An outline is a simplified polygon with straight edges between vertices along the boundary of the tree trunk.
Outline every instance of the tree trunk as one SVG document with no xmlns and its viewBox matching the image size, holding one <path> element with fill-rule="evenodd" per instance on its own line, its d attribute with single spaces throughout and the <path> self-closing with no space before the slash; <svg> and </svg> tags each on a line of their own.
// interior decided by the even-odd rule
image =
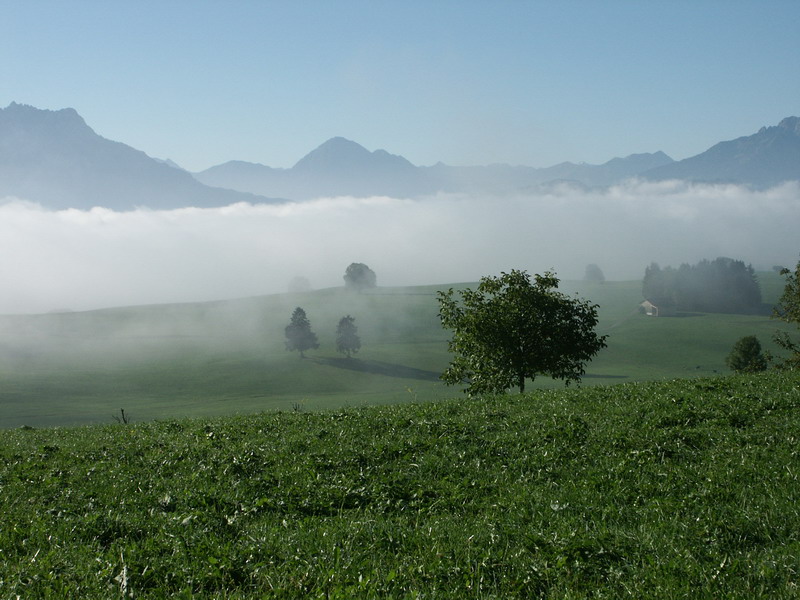
<svg viewBox="0 0 800 600">
<path fill-rule="evenodd" d="M 519 390 L 520 394 L 524 393 L 525 383 L 525 377 L 524 373 L 519 373 L 518 376 L 518 382 Z"/>
</svg>

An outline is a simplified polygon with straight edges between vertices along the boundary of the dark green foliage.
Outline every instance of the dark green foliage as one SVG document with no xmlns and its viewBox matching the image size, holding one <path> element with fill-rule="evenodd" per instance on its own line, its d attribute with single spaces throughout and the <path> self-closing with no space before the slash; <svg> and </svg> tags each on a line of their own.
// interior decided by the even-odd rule
<svg viewBox="0 0 800 600">
<path fill-rule="evenodd" d="M 318 348 L 319 346 L 316 334 L 311 330 L 311 326 L 305 312 L 302 308 L 298 307 L 293 311 L 290 324 L 285 327 L 286 345 L 288 351 L 299 351 L 300 357 L 304 357 L 304 351 Z"/>
<path fill-rule="evenodd" d="M 761 293 L 753 267 L 741 261 L 721 257 L 712 261 L 704 260 L 695 265 L 683 264 L 677 269 L 670 267 L 662 269 L 655 262 L 646 268 L 643 284 L 643 297 L 658 306 L 673 308 L 680 311 L 690 311 L 720 313 L 756 313 L 761 307 Z"/>
<path fill-rule="evenodd" d="M 594 264 L 587 265 L 585 270 L 584 281 L 594 283 L 605 283 L 605 277 L 603 272 L 598 265 Z"/>
<path fill-rule="evenodd" d="M 726 359 L 726 363 L 731 370 L 738 372 L 754 373 L 766 370 L 767 366 L 767 361 L 765 356 L 763 355 L 761 345 L 756 336 L 745 336 L 736 342 Z"/>
<path fill-rule="evenodd" d="M 773 317 L 800 327 L 800 260 L 798 262 L 793 273 L 788 269 L 782 269 L 781 274 L 785 277 L 786 281 L 783 293 L 778 303 L 774 308 Z M 796 369 L 800 368 L 800 344 L 792 340 L 787 332 L 777 332 L 773 340 L 782 348 L 790 352 L 790 356 L 782 360 L 778 364 L 779 368 Z"/>
<path fill-rule="evenodd" d="M 356 353 L 360 350 L 361 344 L 357 327 L 354 323 L 355 319 L 349 315 L 341 318 L 337 326 L 336 337 L 336 348 L 337 352 L 344 354 L 348 357 Z"/>
<path fill-rule="evenodd" d="M 448 348 L 455 356 L 441 378 L 448 384 L 467 383 L 466 392 L 470 394 L 501 393 L 514 386 L 524 393 L 525 380 L 544 374 L 566 382 L 579 381 L 584 372 L 584 365 L 605 345 L 605 336 L 598 337 L 594 330 L 598 321 L 597 306 L 576 298 L 570 298 L 557 291 L 559 281 L 553 273 L 535 275 L 533 284 L 525 271 L 513 270 L 498 277 L 483 277 L 476 290 L 462 289 L 460 302 L 454 298 L 454 289 L 438 293 L 442 326 L 454 332 Z"/>
<path fill-rule="evenodd" d="M 541 392 L 535 394 L 315 413 L 297 412 L 217 419 L 169 421 L 63 429 L 0 431 L 0 597 L 5 598 L 441 598 L 796 598 L 800 523 L 797 457 L 800 447 L 800 382 L 794 373 L 771 372 L 757 375 Z"/>
<path fill-rule="evenodd" d="M 366 265 L 362 263 L 351 263 L 347 268 L 343 278 L 345 282 L 345 288 L 352 289 L 358 291 L 369 288 L 374 288 L 376 285 L 376 274 Z"/>
</svg>

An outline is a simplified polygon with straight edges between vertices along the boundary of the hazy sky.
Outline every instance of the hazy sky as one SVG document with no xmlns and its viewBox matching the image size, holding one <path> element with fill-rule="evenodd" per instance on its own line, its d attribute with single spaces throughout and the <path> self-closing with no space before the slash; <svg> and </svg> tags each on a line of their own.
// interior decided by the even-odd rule
<svg viewBox="0 0 800 600">
<path fill-rule="evenodd" d="M 344 136 L 372 149 L 383 148 L 421 166 L 441 161 L 454 165 L 502 162 L 542 167 L 565 161 L 599 163 L 632 153 L 662 150 L 677 160 L 700 153 L 718 141 L 746 135 L 800 111 L 800 4 L 797 0 L 611 1 L 385 1 L 33 0 L 0 0 L 0 107 L 13 101 L 48 109 L 74 107 L 99 134 L 197 171 L 235 158 L 285 168 L 332 136 Z"/>
</svg>

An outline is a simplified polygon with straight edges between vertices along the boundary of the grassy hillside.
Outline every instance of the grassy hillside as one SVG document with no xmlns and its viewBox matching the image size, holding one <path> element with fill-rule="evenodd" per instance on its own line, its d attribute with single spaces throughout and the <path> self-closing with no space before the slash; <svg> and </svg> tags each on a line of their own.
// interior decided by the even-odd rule
<svg viewBox="0 0 800 600">
<path fill-rule="evenodd" d="M 190 598 L 602 598 L 796 598 L 800 557 L 800 462 L 800 381 L 796 375 L 772 373 L 758 376 L 736 376 L 537 392 L 478 400 L 455 400 L 314 412 L 294 412 L 61 429 L 19 429 L 0 432 L 0 506 L 5 524 L 0 530 L 0 598 Z"/>
<path fill-rule="evenodd" d="M 337 288 L 293 295 L 279 295 L 224 302 L 124 308 L 88 312 L 0 318 L 0 428 L 110 422 L 122 407 L 136 421 L 212 415 L 249 414 L 272 409 L 315 409 L 436 399 L 459 394 L 439 383 L 438 376 L 448 363 L 447 334 L 439 325 L 434 287 L 381 288 L 370 294 L 353 294 Z M 724 360 L 737 338 L 755 333 L 766 347 L 779 324 L 764 316 L 700 314 L 659 320 L 639 314 L 641 282 L 608 282 L 602 285 L 564 281 L 562 290 L 586 297 L 600 305 L 600 332 L 609 334 L 608 345 L 588 367 L 585 385 L 699 376 L 726 372 Z M 284 349 L 284 330 L 295 305 L 304 307 L 322 346 L 304 361 Z M 351 361 L 334 352 L 334 337 L 337 321 L 347 313 L 356 318 L 363 350 Z M 775 301 L 781 280 L 775 273 L 760 274 L 766 301 Z M 534 387 L 561 387 L 561 383 L 538 379 Z"/>
</svg>

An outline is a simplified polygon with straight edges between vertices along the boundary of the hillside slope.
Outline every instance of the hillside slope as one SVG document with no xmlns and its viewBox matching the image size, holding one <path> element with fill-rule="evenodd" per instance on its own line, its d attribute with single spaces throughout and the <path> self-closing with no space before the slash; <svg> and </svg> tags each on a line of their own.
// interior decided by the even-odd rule
<svg viewBox="0 0 800 600">
<path fill-rule="evenodd" d="M 109 422 L 123 408 L 138 421 L 193 416 L 227 415 L 299 407 L 305 410 L 438 399 L 460 395 L 459 389 L 446 387 L 438 378 L 450 360 L 447 348 L 449 333 L 441 328 L 435 294 L 437 286 L 405 288 L 379 288 L 372 294 L 351 294 L 340 288 L 297 294 L 283 294 L 223 302 L 135 307 L 76 313 L 0 317 L 0 428 Z M 776 350 L 770 340 L 781 324 L 761 315 L 695 314 L 657 320 L 639 313 L 641 281 L 596 283 L 562 282 L 561 290 L 599 303 L 600 333 L 609 335 L 608 346 L 588 366 L 583 386 L 680 377 L 694 377 L 727 372 L 725 358 L 738 338 L 757 334 L 765 349 Z M 295 307 L 303 307 L 321 344 L 304 360 L 286 350 L 284 330 Z M 335 352 L 335 330 L 340 317 L 353 315 L 362 343 L 361 351 L 350 360 Z M 778 298 L 780 277 L 775 273 L 761 273 L 767 302 Z M 564 383 L 538 378 L 532 387 L 562 387 Z"/>
</svg>

